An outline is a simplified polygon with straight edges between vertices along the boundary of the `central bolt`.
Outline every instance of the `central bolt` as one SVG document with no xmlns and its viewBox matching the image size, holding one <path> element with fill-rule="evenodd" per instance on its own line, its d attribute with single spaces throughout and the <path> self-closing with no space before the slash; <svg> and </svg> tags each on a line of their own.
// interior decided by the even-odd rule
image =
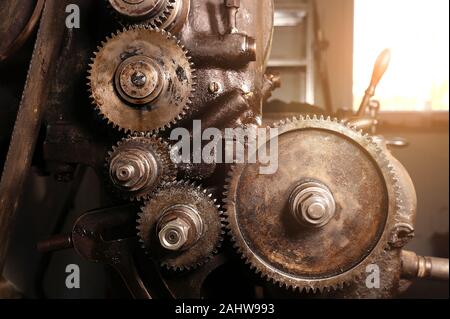
<svg viewBox="0 0 450 319">
<path fill-rule="evenodd" d="M 165 79 L 162 68 L 157 62 L 146 56 L 132 56 L 121 63 L 116 71 L 115 80 L 115 86 L 122 99 L 133 104 L 139 105 L 149 103 L 155 101 L 160 95 L 165 86 Z"/>
<path fill-rule="evenodd" d="M 289 200 L 291 212 L 293 215 L 302 225 L 317 228 L 322 227 L 329 223 L 335 214 L 336 206 L 334 198 L 330 190 L 323 184 L 315 182 L 306 182 L 296 187 L 290 196 Z"/>
<path fill-rule="evenodd" d="M 124 191 L 136 192 L 146 188 L 153 184 L 156 181 L 158 172 L 158 165 L 153 154 L 149 151 L 137 148 L 132 148 L 128 149 L 125 149 L 119 152 L 112 157 L 109 164 L 109 172 L 111 180 L 115 186 Z"/>
<path fill-rule="evenodd" d="M 190 225 L 182 219 L 178 218 L 169 222 L 163 227 L 159 233 L 159 239 L 162 246 L 166 249 L 174 251 L 181 249 L 187 242 L 189 237 Z"/>
<path fill-rule="evenodd" d="M 162 247 L 168 250 L 177 251 L 191 247 L 194 244 L 199 240 L 203 232 L 203 222 L 197 210 L 192 207 L 184 205 L 174 205 L 176 206 L 169 207 L 163 214 L 158 223 L 157 230 L 158 228 L 158 237 Z"/>
<path fill-rule="evenodd" d="M 137 71 L 133 73 L 131 77 L 131 81 L 135 86 L 140 87 L 144 86 L 146 84 L 147 80 L 147 78 L 145 74 L 139 71 Z"/>
<path fill-rule="evenodd" d="M 135 174 L 135 170 L 134 166 L 130 165 L 126 165 L 117 169 L 116 175 L 118 180 L 124 182 L 130 181 L 133 177 Z"/>
<path fill-rule="evenodd" d="M 326 213 L 326 208 L 324 204 L 319 202 L 314 202 L 308 207 L 307 208 L 307 213 L 309 218 L 316 220 L 320 220 Z"/>
</svg>

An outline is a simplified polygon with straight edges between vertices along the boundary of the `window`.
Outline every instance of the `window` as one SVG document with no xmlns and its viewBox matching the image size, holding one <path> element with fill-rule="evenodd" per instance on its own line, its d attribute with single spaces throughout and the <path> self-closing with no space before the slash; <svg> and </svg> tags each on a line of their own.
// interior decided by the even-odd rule
<svg viewBox="0 0 450 319">
<path fill-rule="evenodd" d="M 354 83 L 353 92 L 355 109 L 357 108 L 366 89 L 371 75 L 373 63 L 380 52 L 385 48 L 390 48 L 392 52 L 391 64 L 377 91 L 376 96 L 385 111 L 438 111 L 449 110 L 449 0 L 355 0 L 354 49 Z"/>
<path fill-rule="evenodd" d="M 283 84 L 281 88 L 276 90 L 273 94 L 272 99 L 278 99 L 288 103 L 293 101 L 304 102 L 314 104 L 315 95 L 314 86 L 314 60 L 312 46 L 312 25 L 311 5 L 309 0 L 275 0 L 275 26 L 271 57 L 269 63 L 269 70 L 280 73 Z"/>
</svg>

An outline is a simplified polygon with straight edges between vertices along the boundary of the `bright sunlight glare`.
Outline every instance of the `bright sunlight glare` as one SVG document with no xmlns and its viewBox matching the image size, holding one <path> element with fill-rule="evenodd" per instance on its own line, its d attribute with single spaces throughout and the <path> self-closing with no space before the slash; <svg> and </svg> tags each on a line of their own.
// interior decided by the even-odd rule
<svg viewBox="0 0 450 319">
<path fill-rule="evenodd" d="M 355 0 L 355 23 L 354 30 L 355 34 L 354 55 L 354 106 L 358 107 L 370 79 L 374 62 L 381 51 L 386 48 L 390 48 L 392 52 L 391 64 L 376 93 L 376 99 L 380 100 L 383 110 L 410 111 L 449 110 L 449 0 Z"/>
</svg>

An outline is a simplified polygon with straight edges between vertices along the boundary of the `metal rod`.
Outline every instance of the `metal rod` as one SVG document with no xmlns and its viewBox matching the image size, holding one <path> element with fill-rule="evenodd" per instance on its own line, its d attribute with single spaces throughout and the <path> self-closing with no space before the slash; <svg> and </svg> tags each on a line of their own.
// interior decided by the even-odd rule
<svg viewBox="0 0 450 319">
<path fill-rule="evenodd" d="M 430 257 L 419 256 L 413 252 L 404 250 L 401 254 L 402 266 L 402 277 L 407 279 L 418 278 L 424 278 L 442 280 L 449 280 L 449 260 L 444 258 Z"/>
<path fill-rule="evenodd" d="M 64 234 L 62 235 L 57 235 L 50 238 L 46 240 L 42 241 L 37 244 L 37 248 L 39 252 L 44 253 L 61 250 L 68 249 L 72 248 L 73 246 L 72 239 L 70 234 Z"/>
<path fill-rule="evenodd" d="M 383 77 L 389 66 L 391 57 L 391 52 L 389 49 L 385 49 L 378 57 L 376 62 L 374 68 L 370 84 L 360 105 L 357 115 L 362 117 L 365 113 L 366 109 L 370 103 L 370 99 L 375 95 L 376 88 Z"/>
<path fill-rule="evenodd" d="M 46 1 L 42 15 L 34 52 L 31 62 L 23 94 L 9 148 L 0 184 L 0 273 L 2 273 L 7 253 L 9 237 L 12 230 L 12 225 L 19 203 L 25 182 L 31 165 L 41 121 L 46 109 L 49 88 L 48 84 L 52 78 L 56 65 L 52 62 L 55 60 L 61 46 L 64 33 L 64 16 L 59 13 L 68 0 L 64 1 Z"/>
</svg>

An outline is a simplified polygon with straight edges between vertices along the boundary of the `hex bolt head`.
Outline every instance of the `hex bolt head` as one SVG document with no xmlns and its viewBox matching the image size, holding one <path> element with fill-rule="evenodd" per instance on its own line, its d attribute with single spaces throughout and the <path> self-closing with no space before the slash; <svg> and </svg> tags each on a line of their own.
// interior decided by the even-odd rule
<svg viewBox="0 0 450 319">
<path fill-rule="evenodd" d="M 135 167 L 132 165 L 125 165 L 118 168 L 117 167 L 116 174 L 117 180 L 124 182 L 126 182 L 132 180 L 136 172 Z"/>
<path fill-rule="evenodd" d="M 179 205 L 175 205 L 168 208 L 164 212 L 158 222 L 157 228 L 159 241 L 162 247 L 168 250 L 175 251 L 187 249 L 196 243 L 203 234 L 204 228 L 203 222 L 197 210 L 190 206 L 181 204 Z"/>
<path fill-rule="evenodd" d="M 119 153 L 112 157 L 109 163 L 109 174 L 113 185 L 125 191 L 132 191 L 130 192 L 138 191 L 154 183 L 158 175 L 158 165 L 154 156 L 151 152 L 136 148 L 130 148 Z"/>
<path fill-rule="evenodd" d="M 160 231 L 158 235 L 161 244 L 164 248 L 168 250 L 175 251 L 179 250 L 187 243 L 189 234 L 190 226 L 187 222 L 180 218 L 174 220 L 167 223 Z"/>
<path fill-rule="evenodd" d="M 166 81 L 161 68 L 157 61 L 145 56 L 132 56 L 121 63 L 117 68 L 114 80 L 115 87 L 122 99 L 130 103 L 139 105 L 149 103 L 157 99 L 160 95 L 165 86 Z"/>
<path fill-rule="evenodd" d="M 331 192 L 325 185 L 315 182 L 306 182 L 296 187 L 290 196 L 289 200 L 291 212 L 298 222 L 307 227 L 319 228 L 328 224 L 335 214 L 336 206 L 335 201 Z"/>
</svg>

